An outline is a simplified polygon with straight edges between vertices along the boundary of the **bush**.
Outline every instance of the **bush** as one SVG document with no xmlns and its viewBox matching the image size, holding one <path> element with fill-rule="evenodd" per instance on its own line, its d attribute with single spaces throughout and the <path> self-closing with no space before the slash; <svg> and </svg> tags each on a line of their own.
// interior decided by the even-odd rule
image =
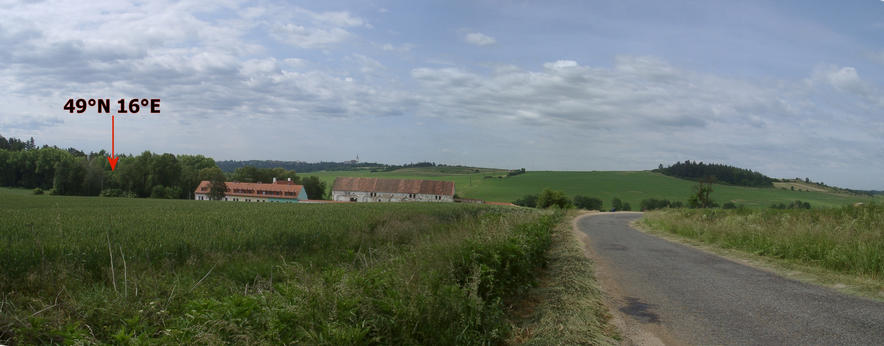
<svg viewBox="0 0 884 346">
<path fill-rule="evenodd" d="M 632 210 L 630 204 L 627 202 L 626 202 L 622 204 L 622 210 L 625 211 L 630 211 Z"/>
<path fill-rule="evenodd" d="M 572 201 L 561 191 L 546 189 L 544 189 L 539 196 L 537 202 L 537 208 L 548 208 L 554 206 L 560 208 L 569 208 L 573 207 Z"/>
<path fill-rule="evenodd" d="M 101 191 L 100 196 L 105 197 L 119 197 L 123 196 L 123 192 L 121 189 L 113 188 L 108 188 L 110 189 L 105 189 Z"/>
<path fill-rule="evenodd" d="M 622 209 L 623 205 L 622 201 L 619 198 L 615 197 L 612 201 L 612 207 L 614 211 L 618 211 Z"/>
<path fill-rule="evenodd" d="M 684 207 L 684 203 L 681 201 L 675 201 L 670 204 L 670 208 L 682 208 Z"/>
<path fill-rule="evenodd" d="M 668 200 L 664 199 L 649 198 L 641 201 L 640 206 L 640 211 L 647 211 L 666 208 L 673 206 L 673 203 Z"/>
<path fill-rule="evenodd" d="M 526 195 L 521 198 L 514 201 L 513 204 L 520 206 L 527 207 L 536 208 L 537 206 L 538 195 L 534 194 L 535 195 Z"/>
<path fill-rule="evenodd" d="M 33 190 L 33 194 L 37 195 L 41 195 L 44 194 L 44 190 L 38 187 Z"/>
<path fill-rule="evenodd" d="M 811 209 L 811 205 L 807 202 L 803 202 L 799 200 L 791 201 L 787 206 L 785 203 L 775 203 L 770 206 L 771 209 Z"/>
<path fill-rule="evenodd" d="M 182 194 L 182 190 L 178 187 L 165 187 L 161 185 L 155 185 L 151 190 L 150 198 L 173 199 L 178 198 Z"/>
<path fill-rule="evenodd" d="M 578 208 L 589 210 L 603 210 L 603 202 L 601 199 L 588 197 L 578 195 L 574 197 L 574 205 Z"/>
<path fill-rule="evenodd" d="M 713 191 L 711 185 L 711 184 L 700 182 L 692 189 L 694 190 L 693 194 L 689 197 L 688 204 L 689 208 L 714 208 L 718 205 L 712 200 L 710 196 Z"/>
<path fill-rule="evenodd" d="M 737 207 L 733 202 L 727 201 L 729 202 L 725 202 L 722 207 L 724 209 L 736 209 Z"/>
<path fill-rule="evenodd" d="M 160 185 L 155 185 L 151 190 L 150 198 L 165 198 L 166 194 L 166 190 L 164 186 Z"/>
</svg>

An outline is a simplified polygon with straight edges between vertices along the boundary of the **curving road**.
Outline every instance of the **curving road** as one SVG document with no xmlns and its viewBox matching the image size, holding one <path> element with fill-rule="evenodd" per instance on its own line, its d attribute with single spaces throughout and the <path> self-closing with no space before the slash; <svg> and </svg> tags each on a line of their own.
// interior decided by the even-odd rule
<svg viewBox="0 0 884 346">
<path fill-rule="evenodd" d="M 627 223 L 642 216 L 638 213 L 589 215 L 577 220 L 578 229 L 589 237 L 587 247 L 596 263 L 602 286 L 611 297 L 613 306 L 629 324 L 638 325 L 656 336 L 656 340 L 671 344 L 718 345 L 884 345 L 884 303 L 848 296 L 826 288 L 814 286 L 785 278 L 634 230 Z"/>
</svg>

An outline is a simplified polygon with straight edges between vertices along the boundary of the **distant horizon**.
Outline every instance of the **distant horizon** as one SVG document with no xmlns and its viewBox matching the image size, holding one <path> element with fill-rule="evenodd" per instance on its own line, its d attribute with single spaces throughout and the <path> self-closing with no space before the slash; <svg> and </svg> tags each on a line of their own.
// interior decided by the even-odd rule
<svg viewBox="0 0 884 346">
<path fill-rule="evenodd" d="M 73 115 L 62 108 L 71 99 L 162 99 L 160 113 L 116 114 L 116 151 L 138 153 L 145 151 L 204 155 L 222 160 L 262 159 L 315 161 L 363 156 L 363 160 L 382 162 L 432 161 L 466 165 L 564 171 L 640 170 L 686 159 L 745 167 L 773 177 L 807 176 L 834 186 L 865 190 L 884 190 L 884 50 L 884 2 L 873 0 L 842 2 L 762 1 L 675 1 L 426 2 L 276 1 L 177 2 L 95 1 L 83 5 L 51 0 L 0 5 L 0 98 L 0 134 L 89 151 L 111 150 L 110 114 L 98 114 L 95 108 Z"/>
<path fill-rule="evenodd" d="M 543 172 L 618 172 L 651 171 L 655 169 L 661 164 L 665 167 L 684 160 L 679 160 L 672 162 L 659 162 L 649 168 L 617 169 L 550 169 L 546 168 L 534 169 L 527 168 L 527 166 L 511 167 L 488 166 L 459 163 L 452 163 L 429 160 L 421 160 L 396 163 L 360 159 L 358 163 L 376 164 L 398 166 L 421 163 L 435 163 L 436 165 L 457 166 L 476 168 L 510 170 L 524 168 L 528 171 Z M 772 175 L 750 167 L 742 167 L 726 162 L 695 160 L 691 159 L 690 161 L 712 164 L 722 164 L 755 171 L 775 179 L 797 179 L 801 180 L 808 178 L 814 183 L 821 182 L 833 187 L 844 188 L 861 191 L 884 191 L 884 187 L 880 188 L 867 188 L 846 186 L 828 183 L 808 175 L 789 177 Z M 267 159 L 219 159 L 205 154 L 195 153 L 169 153 L 175 155 L 202 155 L 218 162 L 276 161 L 281 162 L 298 162 L 310 164 L 321 163 L 345 163 L 355 159 L 355 157 L 338 161 L 325 159 L 315 160 Z M 80 148 L 70 147 L 64 147 L 47 143 L 41 143 L 34 138 L 36 147 L 48 146 L 63 149 L 73 148 L 82 151 L 87 154 L 100 152 L 105 149 L 86 151 Z M 116 156 L 137 156 L 146 150 L 142 150 L 136 153 L 118 152 Z M 165 152 L 151 152 L 157 154 L 164 154 Z M 22 140 L 24 138 L 15 138 Z"/>
</svg>

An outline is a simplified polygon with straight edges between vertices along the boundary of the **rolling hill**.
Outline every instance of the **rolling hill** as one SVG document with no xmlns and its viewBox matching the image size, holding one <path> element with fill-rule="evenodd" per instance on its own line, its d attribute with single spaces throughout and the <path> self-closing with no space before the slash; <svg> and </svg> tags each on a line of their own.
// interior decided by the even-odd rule
<svg viewBox="0 0 884 346">
<path fill-rule="evenodd" d="M 686 201 L 694 182 L 647 171 L 594 171 L 584 172 L 562 171 L 530 171 L 516 176 L 506 177 L 506 170 L 484 168 L 449 170 L 445 167 L 405 168 L 389 172 L 351 171 L 326 171 L 305 173 L 304 175 L 316 175 L 331 186 L 335 177 L 343 176 L 442 180 L 455 181 L 458 196 L 500 202 L 511 202 L 524 195 L 538 193 L 545 188 L 561 190 L 571 197 L 578 195 L 601 198 L 607 208 L 615 196 L 637 208 L 642 199 L 657 198 Z M 830 207 L 859 202 L 882 201 L 881 197 L 856 196 L 824 191 L 794 191 L 777 188 L 756 188 L 714 184 L 712 198 L 719 203 L 730 201 L 750 207 L 766 207 L 773 203 L 787 203 L 796 199 L 809 202 L 813 207 Z"/>
</svg>

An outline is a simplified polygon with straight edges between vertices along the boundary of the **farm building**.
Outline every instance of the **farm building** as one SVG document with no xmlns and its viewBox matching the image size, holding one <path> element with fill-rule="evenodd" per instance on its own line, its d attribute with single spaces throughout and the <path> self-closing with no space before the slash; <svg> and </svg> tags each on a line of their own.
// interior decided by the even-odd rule
<svg viewBox="0 0 884 346">
<path fill-rule="evenodd" d="M 454 202 L 455 186 L 454 182 L 444 181 L 370 178 L 338 177 L 334 182 L 332 189 L 332 200 L 337 201 L 362 202 L 409 202 L 413 201 L 432 202 Z"/>
<path fill-rule="evenodd" d="M 257 183 L 231 182 L 226 183 L 227 189 L 224 200 L 229 201 L 256 202 L 279 202 L 291 203 L 309 200 L 306 192 L 302 185 L 297 185 L 289 179 L 286 181 L 277 181 L 275 177 L 272 184 Z M 195 191 L 195 200 L 209 200 L 210 181 L 202 181 Z"/>
</svg>

